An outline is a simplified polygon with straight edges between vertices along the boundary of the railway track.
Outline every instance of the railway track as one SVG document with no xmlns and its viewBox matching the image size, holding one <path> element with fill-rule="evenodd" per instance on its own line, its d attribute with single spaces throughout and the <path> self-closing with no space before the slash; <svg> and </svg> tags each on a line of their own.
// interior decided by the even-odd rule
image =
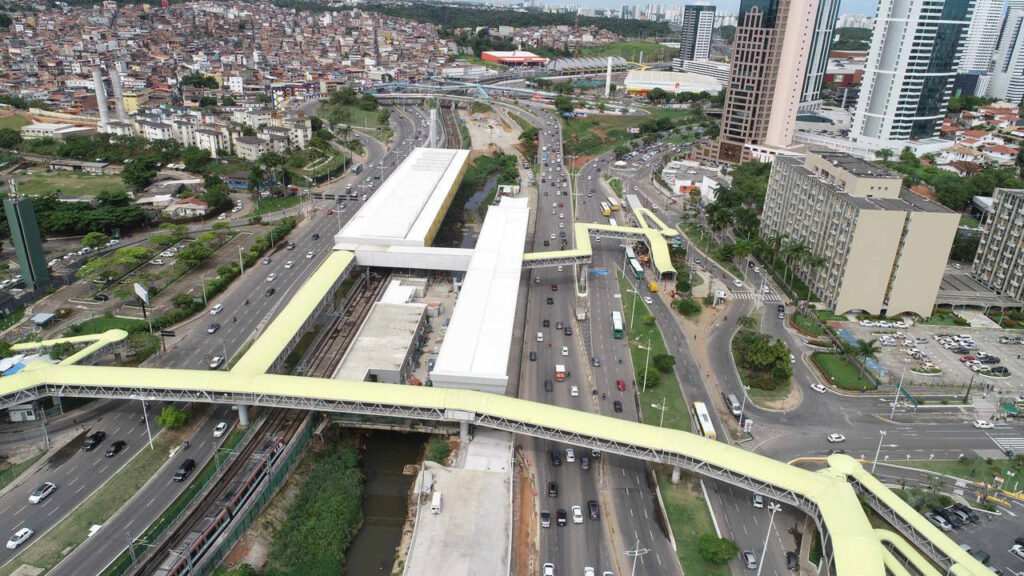
<svg viewBox="0 0 1024 576">
<path fill-rule="evenodd" d="M 185 517 L 126 574 L 133 576 L 180 576 L 194 573 L 194 567 L 201 562 L 204 554 L 229 525 L 268 475 L 272 467 L 300 427 L 306 415 L 302 410 L 273 409 L 266 417 L 250 441 L 222 473 L 220 477 Z"/>
<path fill-rule="evenodd" d="M 370 280 L 361 287 L 342 314 L 335 316 L 327 330 L 327 335 L 319 341 L 317 346 L 309 352 L 306 373 L 313 377 L 330 377 L 354 338 L 356 332 L 368 314 L 373 303 L 377 301 L 387 285 L 391 275 L 386 273 L 381 275 L 370 274 Z"/>
<path fill-rule="evenodd" d="M 439 105 L 439 115 L 444 133 L 445 139 L 444 146 L 448 148 L 462 148 L 463 144 L 454 106 L 446 107 Z"/>
</svg>

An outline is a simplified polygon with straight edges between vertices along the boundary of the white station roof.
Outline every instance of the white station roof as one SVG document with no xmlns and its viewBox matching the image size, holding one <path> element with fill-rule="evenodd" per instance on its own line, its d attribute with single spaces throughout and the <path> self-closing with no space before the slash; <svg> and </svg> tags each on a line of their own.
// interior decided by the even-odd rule
<svg viewBox="0 0 1024 576">
<path fill-rule="evenodd" d="M 416 148 L 409 155 L 381 185 L 335 237 L 337 249 L 353 250 L 360 245 L 425 246 L 429 244 L 445 212 L 468 159 L 469 151 L 452 149 Z"/>
<path fill-rule="evenodd" d="M 507 371 L 529 214 L 527 199 L 504 197 L 498 206 L 492 206 L 488 210 L 451 319 L 430 378 L 435 386 L 478 390 L 503 394 L 507 383 Z"/>
</svg>

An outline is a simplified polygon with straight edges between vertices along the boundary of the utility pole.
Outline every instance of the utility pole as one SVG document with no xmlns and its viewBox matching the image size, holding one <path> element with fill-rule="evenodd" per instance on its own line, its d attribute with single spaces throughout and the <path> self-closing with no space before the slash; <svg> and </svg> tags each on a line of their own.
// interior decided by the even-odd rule
<svg viewBox="0 0 1024 576">
<path fill-rule="evenodd" d="M 876 453 L 872 463 L 871 472 L 873 475 L 878 460 L 882 443 L 887 433 L 883 430 L 880 430 L 880 438 L 878 446 L 876 450 Z"/>
</svg>

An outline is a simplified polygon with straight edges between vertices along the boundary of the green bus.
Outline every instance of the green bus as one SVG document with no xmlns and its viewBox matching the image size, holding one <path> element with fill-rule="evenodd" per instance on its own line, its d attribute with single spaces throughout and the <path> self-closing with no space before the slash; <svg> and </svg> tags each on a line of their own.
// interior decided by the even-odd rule
<svg viewBox="0 0 1024 576">
<path fill-rule="evenodd" d="M 613 336 L 616 339 L 621 339 L 623 336 L 623 324 L 621 314 L 617 311 L 613 311 L 612 314 Z"/>
</svg>

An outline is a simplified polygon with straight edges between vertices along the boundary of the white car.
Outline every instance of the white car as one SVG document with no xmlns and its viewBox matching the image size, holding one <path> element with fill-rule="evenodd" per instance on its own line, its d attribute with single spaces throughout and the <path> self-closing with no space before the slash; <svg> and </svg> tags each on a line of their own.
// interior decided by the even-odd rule
<svg viewBox="0 0 1024 576">
<path fill-rule="evenodd" d="M 732 283 L 733 283 L 734 287 L 735 287 L 739 288 L 743 286 L 743 284 L 740 280 L 736 279 L 734 279 Z"/>
<path fill-rule="evenodd" d="M 570 448 L 566 448 L 566 461 L 569 463 L 574 463 L 575 461 L 575 454 L 574 449 Z"/>
<path fill-rule="evenodd" d="M 44 500 L 56 490 L 57 486 L 50 482 L 44 482 L 30 495 L 29 500 L 30 504 L 38 504 Z"/>
<path fill-rule="evenodd" d="M 543 565 L 543 576 L 555 576 L 555 569 L 553 563 L 548 562 Z"/>
<path fill-rule="evenodd" d="M 573 397 L 578 397 L 579 395 L 579 389 L 577 385 L 571 385 L 570 388 L 570 395 Z"/>
<path fill-rule="evenodd" d="M 563 346 L 561 350 L 561 355 L 564 356 L 568 356 L 569 354 L 569 350 L 567 346 Z"/>
<path fill-rule="evenodd" d="M 7 549 L 14 550 L 29 539 L 34 533 L 31 529 L 24 527 L 16 532 L 8 541 L 6 545 Z"/>
<path fill-rule="evenodd" d="M 221 422 L 216 425 L 213 432 L 213 436 L 216 438 L 219 438 L 223 436 L 227 430 L 228 426 L 226 422 Z"/>
<path fill-rule="evenodd" d="M 830 443 L 840 443 L 845 441 L 846 439 L 844 435 L 837 433 L 832 433 L 828 435 L 827 440 Z"/>
<path fill-rule="evenodd" d="M 287 269 L 289 269 L 293 267 L 294 265 L 294 261 L 290 260 L 289 260 L 284 263 L 284 267 Z"/>
<path fill-rule="evenodd" d="M 810 384 L 810 388 L 815 391 L 819 393 L 825 393 L 826 391 L 826 387 L 822 384 L 818 383 Z"/>
<path fill-rule="evenodd" d="M 582 524 L 584 520 L 583 517 L 581 506 L 577 505 L 571 508 L 573 521 L 574 524 Z"/>
<path fill-rule="evenodd" d="M 653 304 L 653 300 L 652 298 L 648 296 L 644 296 L 643 299 L 643 300 L 647 305 L 651 305 Z"/>
<path fill-rule="evenodd" d="M 223 309 L 224 308 L 222 304 L 217 304 L 211 308 L 210 313 L 212 315 L 216 315 L 220 313 Z"/>
<path fill-rule="evenodd" d="M 763 285 L 761 291 L 762 293 L 767 294 L 771 291 L 770 290 L 769 286 L 765 285 Z"/>
<path fill-rule="evenodd" d="M 225 213 L 220 213 L 222 214 L 218 215 L 217 220 L 226 220 L 227 216 L 227 214 Z"/>
<path fill-rule="evenodd" d="M 315 254 L 315 252 L 314 251 L 311 251 L 307 252 L 305 257 L 308 259 L 312 259 Z"/>
<path fill-rule="evenodd" d="M 1015 545 L 1008 551 L 1013 554 L 1024 561 L 1024 547 L 1020 544 L 1013 544 Z"/>
<path fill-rule="evenodd" d="M 986 420 L 975 420 L 972 424 L 974 428 L 981 429 L 991 429 L 995 426 L 990 422 Z"/>
<path fill-rule="evenodd" d="M 272 273 L 268 275 L 266 279 L 267 282 L 271 282 L 275 280 L 277 276 L 276 273 Z"/>
<path fill-rule="evenodd" d="M 209 363 L 209 369 L 215 370 L 221 366 L 224 362 L 224 357 L 220 356 L 214 356 Z"/>
<path fill-rule="evenodd" d="M 151 261 L 151 264 L 158 266 L 160 266 L 164 264 L 164 261 L 161 259 L 155 259 Z"/>
</svg>

